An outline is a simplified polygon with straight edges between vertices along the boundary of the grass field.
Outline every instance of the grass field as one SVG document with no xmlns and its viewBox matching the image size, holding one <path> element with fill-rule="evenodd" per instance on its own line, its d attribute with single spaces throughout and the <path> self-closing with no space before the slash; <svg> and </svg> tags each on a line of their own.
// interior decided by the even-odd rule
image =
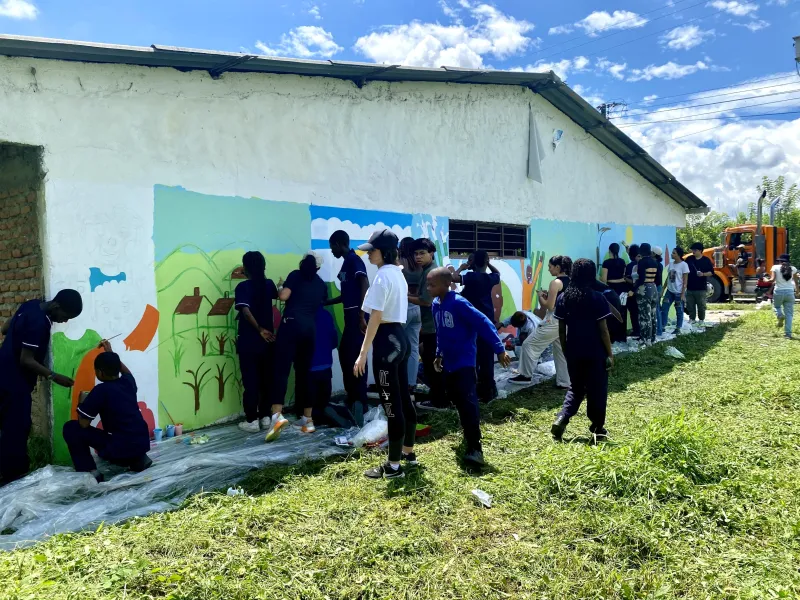
<svg viewBox="0 0 800 600">
<path fill-rule="evenodd" d="M 380 459 L 374 455 L 331 463 L 314 463 L 254 472 L 244 484 L 248 494 L 232 498 L 214 491 L 194 497 L 179 511 L 151 516 L 86 534 L 61 536 L 29 549 L 0 555 L 0 597 L 13 598 L 328 599 L 445 599 L 531 598 L 544 599 L 798 598 L 800 589 L 800 342 L 783 340 L 769 311 L 756 311 L 700 336 L 683 336 L 674 343 L 688 358 L 684 363 L 663 356 L 663 344 L 640 354 L 621 357 L 613 377 L 608 424 L 611 440 L 602 446 L 590 446 L 585 416 L 574 419 L 562 444 L 552 443 L 547 431 L 563 395 L 546 384 L 492 405 L 485 415 L 485 452 L 493 468 L 478 476 L 462 469 L 457 460 L 460 438 L 455 417 L 444 415 L 433 420 L 436 437 L 418 447 L 422 468 L 403 482 L 370 482 L 361 473 Z M 469 492 L 478 487 L 495 497 L 492 509 L 479 508 Z"/>
</svg>

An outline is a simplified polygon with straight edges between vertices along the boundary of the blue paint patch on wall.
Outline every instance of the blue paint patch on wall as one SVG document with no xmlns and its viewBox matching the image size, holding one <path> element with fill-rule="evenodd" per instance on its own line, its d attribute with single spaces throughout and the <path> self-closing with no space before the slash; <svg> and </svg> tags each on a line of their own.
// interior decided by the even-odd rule
<svg viewBox="0 0 800 600">
<path fill-rule="evenodd" d="M 118 282 L 118 283 L 126 281 L 126 272 L 121 272 L 116 275 L 108 275 L 102 272 L 101 268 L 95 267 L 90 267 L 90 274 L 89 279 L 90 287 L 90 291 L 93 292 L 99 287 L 106 283 L 113 282 Z"/>
</svg>

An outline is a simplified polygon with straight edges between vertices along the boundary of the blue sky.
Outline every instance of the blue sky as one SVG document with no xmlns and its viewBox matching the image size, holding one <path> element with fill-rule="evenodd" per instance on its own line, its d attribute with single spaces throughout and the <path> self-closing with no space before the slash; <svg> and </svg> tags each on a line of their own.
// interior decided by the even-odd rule
<svg viewBox="0 0 800 600">
<path fill-rule="evenodd" d="M 335 59 L 435 67 L 448 66 L 538 71 L 553 70 L 594 105 L 607 101 L 627 102 L 628 111 L 612 113 L 618 124 L 714 207 L 730 211 L 741 196 L 750 194 L 763 173 L 800 179 L 800 115 L 773 115 L 779 112 L 800 111 L 800 78 L 795 73 L 792 37 L 800 34 L 800 0 L 617 0 L 612 3 L 584 0 L 564 2 L 519 0 L 329 0 L 290 2 L 283 0 L 229 0 L 224 3 L 201 0 L 0 0 L 0 32 L 5 33 L 146 46 L 156 44 L 323 59 Z"/>
</svg>

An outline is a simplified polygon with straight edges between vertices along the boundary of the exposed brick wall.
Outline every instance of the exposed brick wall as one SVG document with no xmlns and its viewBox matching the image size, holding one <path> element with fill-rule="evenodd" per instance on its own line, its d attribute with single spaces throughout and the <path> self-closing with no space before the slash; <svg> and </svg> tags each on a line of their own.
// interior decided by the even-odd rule
<svg viewBox="0 0 800 600">
<path fill-rule="evenodd" d="M 12 317 L 19 304 L 28 300 L 43 297 L 43 275 L 42 254 L 39 221 L 40 191 L 42 187 L 41 152 L 38 148 L 0 143 L 0 323 Z M 49 388 L 47 384 L 39 384 L 33 394 L 33 435 L 50 438 Z"/>
</svg>

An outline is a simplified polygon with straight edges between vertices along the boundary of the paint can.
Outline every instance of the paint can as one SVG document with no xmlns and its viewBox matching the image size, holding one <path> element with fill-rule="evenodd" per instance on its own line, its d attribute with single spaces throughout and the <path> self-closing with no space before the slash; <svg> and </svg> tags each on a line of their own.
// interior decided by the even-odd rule
<svg viewBox="0 0 800 600">
<path fill-rule="evenodd" d="M 171 424 L 168 424 L 166 428 L 166 436 L 167 438 L 171 438 L 175 436 L 175 426 Z"/>
<path fill-rule="evenodd" d="M 183 433 L 183 427 L 182 423 L 179 423 L 175 425 L 175 429 L 174 434 L 176 436 L 181 436 Z"/>
<path fill-rule="evenodd" d="M 155 428 L 153 433 L 154 435 L 154 441 L 157 442 L 161 442 L 162 440 L 163 434 L 163 430 L 160 428 Z"/>
</svg>

